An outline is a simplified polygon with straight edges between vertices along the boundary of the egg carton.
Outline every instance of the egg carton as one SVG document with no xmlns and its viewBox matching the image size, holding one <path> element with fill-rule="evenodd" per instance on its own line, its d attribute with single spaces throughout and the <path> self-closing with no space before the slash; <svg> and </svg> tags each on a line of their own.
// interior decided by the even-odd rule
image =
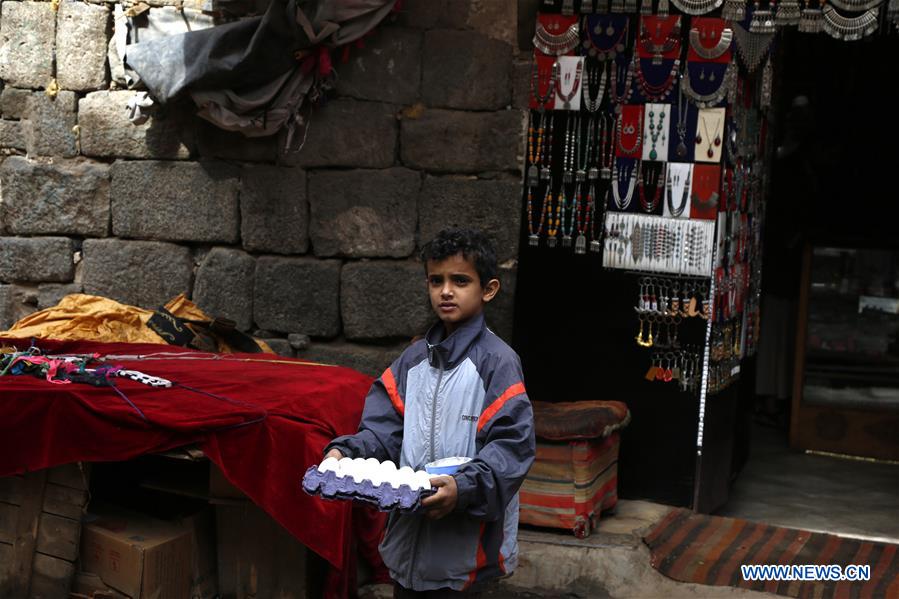
<svg viewBox="0 0 899 599">
<path fill-rule="evenodd" d="M 364 459 L 358 458 L 337 460 L 333 458 L 327 458 L 320 465 L 309 467 L 303 478 L 302 485 L 305 492 L 328 499 L 337 499 L 359 501 L 373 506 L 382 511 L 414 512 L 420 509 L 422 499 L 434 494 L 436 490 L 430 486 L 430 475 L 424 470 L 416 472 L 408 467 L 397 468 L 391 461 L 380 462 L 374 458 Z"/>
</svg>

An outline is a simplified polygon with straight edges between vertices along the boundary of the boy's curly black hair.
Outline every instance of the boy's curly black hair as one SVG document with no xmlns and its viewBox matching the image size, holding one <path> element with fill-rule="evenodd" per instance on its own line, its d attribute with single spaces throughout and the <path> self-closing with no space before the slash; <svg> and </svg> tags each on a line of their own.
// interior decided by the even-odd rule
<svg viewBox="0 0 899 599">
<path fill-rule="evenodd" d="M 498 278 L 498 268 L 495 248 L 493 242 L 482 232 L 475 229 L 450 227 L 442 230 L 430 241 L 423 246 L 420 257 L 426 268 L 429 260 L 440 261 L 453 256 L 461 252 L 466 259 L 472 261 L 479 276 L 481 287 L 485 286 L 492 279 Z"/>
</svg>

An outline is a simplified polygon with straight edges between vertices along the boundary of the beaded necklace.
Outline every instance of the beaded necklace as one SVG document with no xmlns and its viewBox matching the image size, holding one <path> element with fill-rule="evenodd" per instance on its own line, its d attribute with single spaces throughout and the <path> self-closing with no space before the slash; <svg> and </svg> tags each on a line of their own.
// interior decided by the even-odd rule
<svg viewBox="0 0 899 599">
<path fill-rule="evenodd" d="M 571 102 L 577 95 L 580 91 L 583 68 L 584 63 L 582 58 L 577 58 L 573 80 L 571 87 L 567 92 L 562 92 L 563 78 L 566 82 L 571 76 L 570 72 L 566 72 L 563 77 L 560 72 L 561 68 L 559 60 L 553 65 L 556 70 L 556 91 L 557 95 L 556 102 L 558 109 L 558 101 L 561 100 L 563 110 L 571 110 Z"/>
<path fill-rule="evenodd" d="M 539 244 L 539 237 L 543 230 L 547 213 L 552 211 L 550 203 L 551 199 L 552 181 L 550 181 L 547 187 L 542 204 L 539 223 L 535 226 L 533 222 L 532 191 L 530 187 L 528 191 L 527 208 L 529 239 L 529 245 L 536 246 Z"/>
<path fill-rule="evenodd" d="M 611 72 L 610 93 L 610 100 L 614 107 L 615 114 L 620 114 L 622 109 L 622 105 L 628 102 L 632 94 L 633 88 L 632 84 L 634 76 L 635 69 L 633 61 L 628 61 L 626 67 L 626 74 L 624 80 L 624 89 L 620 95 L 618 92 L 618 74 L 619 67 L 617 64 L 613 65 Z"/>
<path fill-rule="evenodd" d="M 649 82 L 646 78 L 640 60 L 636 54 L 634 56 L 634 69 L 641 94 L 648 102 L 660 102 L 669 96 L 677 79 L 680 68 L 680 59 L 675 59 L 669 72 L 665 80 L 660 84 L 654 84 Z"/>
<path fill-rule="evenodd" d="M 583 87 L 583 100 L 589 113 L 594 113 L 598 111 L 602 103 L 608 75 L 608 64 L 603 62 L 601 76 L 598 72 L 601 68 L 597 65 L 591 68 L 588 64 L 587 74 L 588 85 Z M 596 89 L 596 96 L 593 95 L 592 89 Z"/>
<path fill-rule="evenodd" d="M 555 200 L 555 213 L 554 217 L 552 207 L 550 209 L 550 226 L 549 224 L 547 243 L 548 247 L 556 247 L 558 241 L 557 236 L 560 228 L 564 189 L 565 185 L 562 185 L 557 198 Z M 553 200 L 551 197 L 551 203 Z"/>
<path fill-rule="evenodd" d="M 585 16 L 583 29 L 585 36 L 583 46 L 589 56 L 594 57 L 603 62 L 614 60 L 618 54 L 624 52 L 627 40 L 629 25 L 629 20 L 624 18 L 617 38 L 613 38 L 615 31 L 615 15 L 610 17 L 608 25 L 604 28 L 597 15 L 593 24 L 590 16 Z M 600 46 L 594 35 L 599 36 L 605 35 L 611 40 L 611 44 L 607 46 Z"/>
<path fill-rule="evenodd" d="M 609 180 L 611 176 L 614 158 L 614 146 L 613 139 L 614 135 L 612 130 L 613 120 L 611 116 L 603 114 L 600 115 L 601 121 L 601 136 L 600 159 L 600 175 L 602 179 Z"/>
</svg>

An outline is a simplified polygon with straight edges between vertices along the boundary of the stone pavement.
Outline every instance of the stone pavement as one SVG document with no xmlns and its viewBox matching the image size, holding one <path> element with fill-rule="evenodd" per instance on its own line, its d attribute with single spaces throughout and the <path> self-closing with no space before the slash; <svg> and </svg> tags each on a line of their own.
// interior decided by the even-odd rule
<svg viewBox="0 0 899 599">
<path fill-rule="evenodd" d="M 623 501 L 618 502 L 617 513 L 604 519 L 587 539 L 579 539 L 564 531 L 525 529 L 519 531 L 520 553 L 519 567 L 514 574 L 484 596 L 490 599 L 511 598 L 524 599 L 549 597 L 571 599 L 629 598 L 640 599 L 662 598 L 667 599 L 759 599 L 779 597 L 772 594 L 722 586 L 712 586 L 678 582 L 664 576 L 650 566 L 650 552 L 641 539 L 644 533 L 670 510 L 669 506 L 643 501 Z M 385 587 L 361 596 L 367 599 L 391 598 L 391 588 Z"/>
</svg>

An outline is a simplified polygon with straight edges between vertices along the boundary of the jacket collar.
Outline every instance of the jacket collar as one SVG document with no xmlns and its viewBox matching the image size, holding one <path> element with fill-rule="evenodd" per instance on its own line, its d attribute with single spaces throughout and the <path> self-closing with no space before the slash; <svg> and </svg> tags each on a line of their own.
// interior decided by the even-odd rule
<svg viewBox="0 0 899 599">
<path fill-rule="evenodd" d="M 428 361 L 431 366 L 437 368 L 452 369 L 466 358 L 473 344 L 483 333 L 486 327 L 483 313 L 479 313 L 461 325 L 451 334 L 440 341 L 435 343 L 446 331 L 442 322 L 438 322 L 429 329 L 425 337 L 428 349 Z"/>
</svg>

